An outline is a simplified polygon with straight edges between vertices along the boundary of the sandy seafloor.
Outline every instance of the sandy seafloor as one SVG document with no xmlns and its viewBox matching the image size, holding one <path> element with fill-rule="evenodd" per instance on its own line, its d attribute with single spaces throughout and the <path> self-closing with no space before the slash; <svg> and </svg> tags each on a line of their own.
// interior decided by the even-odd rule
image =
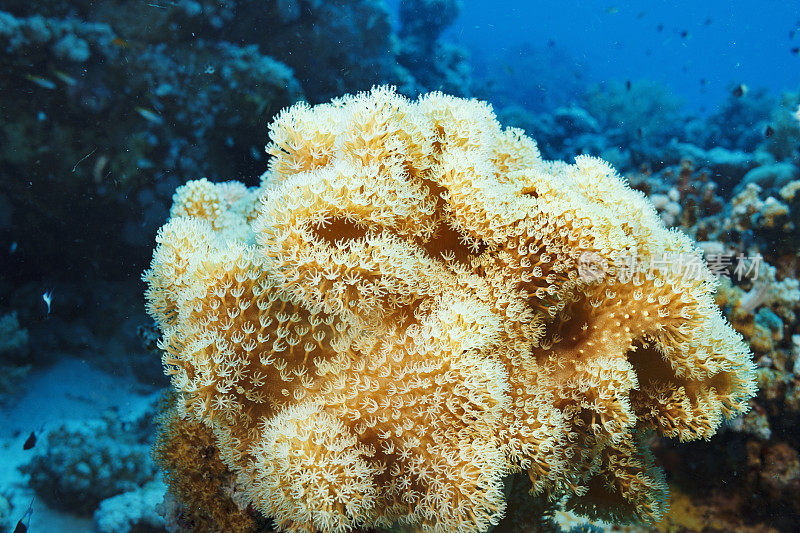
<svg viewBox="0 0 800 533">
<path fill-rule="evenodd" d="M 19 383 L 19 392 L 5 398 L 0 407 L 0 486 L 10 490 L 12 508 L 11 515 L 15 522 L 25 514 L 34 494 L 18 468 L 44 449 L 40 442 L 30 450 L 24 450 L 23 445 L 33 430 L 39 436 L 56 427 L 66 423 L 98 418 L 109 411 L 124 412 L 131 415 L 147 410 L 160 394 L 146 389 L 132 377 L 120 377 L 98 369 L 86 361 L 65 356 L 50 366 L 33 370 Z M 71 533 L 94 531 L 93 518 L 74 515 L 51 508 L 38 497 L 34 502 L 29 531 L 33 533 L 56 532 Z"/>
</svg>

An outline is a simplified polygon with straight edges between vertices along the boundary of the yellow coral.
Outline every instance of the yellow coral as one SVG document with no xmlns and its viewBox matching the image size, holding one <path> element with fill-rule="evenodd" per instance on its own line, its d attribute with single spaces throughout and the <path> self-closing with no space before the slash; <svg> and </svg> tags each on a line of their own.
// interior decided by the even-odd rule
<svg viewBox="0 0 800 533">
<path fill-rule="evenodd" d="M 235 477 L 220 459 L 211 430 L 201 422 L 181 417 L 175 409 L 173 395 L 169 395 L 162 403 L 166 404 L 159 421 L 160 431 L 154 447 L 155 462 L 164 470 L 164 476 L 171 492 L 180 498 L 182 506 L 179 511 L 179 521 L 194 532 L 254 533 L 261 530 L 257 518 L 249 513 L 247 508 L 239 509 L 233 499 L 236 487 Z"/>
<path fill-rule="evenodd" d="M 721 316 L 711 298 L 716 284 L 691 241 L 681 233 L 666 230 L 651 203 L 628 187 L 605 162 L 581 155 L 574 165 L 542 161 L 534 143 L 517 130 L 500 128 L 488 104 L 431 93 L 412 103 L 386 87 L 313 107 L 301 103 L 282 113 L 271 126 L 270 167 L 258 189 L 245 190 L 234 184 L 189 183 L 176 193 L 171 219 L 160 231 L 151 269 L 146 273 L 148 309 L 163 331 L 164 365 L 184 399 L 183 413 L 212 429 L 223 460 L 247 489 L 249 501 L 286 531 L 342 531 L 404 522 L 437 532 L 486 532 L 504 513 L 503 480 L 510 472 L 527 471 L 534 495 L 570 498 L 574 507 L 603 514 L 599 502 L 614 503 L 614 518 L 657 520 L 664 510 L 664 484 L 652 468 L 641 440 L 648 430 L 683 440 L 711 437 L 724 417 L 744 411 L 756 387 L 748 348 Z M 620 266 L 629 258 L 655 267 L 626 272 Z M 663 257 L 678 258 L 693 268 L 679 271 Z"/>
</svg>

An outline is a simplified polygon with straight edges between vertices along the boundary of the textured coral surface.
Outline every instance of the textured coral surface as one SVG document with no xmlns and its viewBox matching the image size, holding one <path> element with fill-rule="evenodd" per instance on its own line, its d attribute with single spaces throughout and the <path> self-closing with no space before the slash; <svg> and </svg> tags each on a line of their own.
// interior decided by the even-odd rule
<svg viewBox="0 0 800 533">
<path fill-rule="evenodd" d="M 503 481 L 509 473 L 526 472 L 536 498 L 567 496 L 570 508 L 612 520 L 656 520 L 664 513 L 667 489 L 645 443 L 652 433 L 688 441 L 713 435 L 723 419 L 744 410 L 756 387 L 749 350 L 713 304 L 715 281 L 689 237 L 665 228 L 654 207 L 601 160 L 580 156 L 574 165 L 542 161 L 534 142 L 517 130 L 501 128 L 488 105 L 431 92 L 413 103 L 388 88 L 312 107 L 300 103 L 280 115 L 271 126 L 271 163 L 258 188 L 193 181 L 176 192 L 170 221 L 160 230 L 151 268 L 146 274 L 148 309 L 162 330 L 163 361 L 182 399 L 181 416 L 209 428 L 223 463 L 235 474 L 246 501 L 287 531 L 341 531 L 407 522 L 431 531 L 486 531 L 505 511 Z M 624 269 L 629 257 L 647 268 Z M 678 269 L 664 257 L 680 258 L 686 268 Z"/>
</svg>

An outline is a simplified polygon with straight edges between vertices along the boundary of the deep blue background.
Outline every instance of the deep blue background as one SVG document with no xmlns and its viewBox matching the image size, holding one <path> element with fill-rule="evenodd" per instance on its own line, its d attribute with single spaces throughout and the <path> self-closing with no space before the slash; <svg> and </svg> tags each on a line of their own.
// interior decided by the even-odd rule
<svg viewBox="0 0 800 533">
<path fill-rule="evenodd" d="M 506 62 L 514 69 L 513 53 L 519 55 L 519 45 L 525 42 L 544 49 L 550 48 L 566 52 L 575 68 L 585 73 L 587 79 L 597 81 L 609 80 L 648 79 L 664 83 L 691 108 L 711 110 L 736 84 L 743 83 L 752 88 L 767 87 L 775 94 L 800 88 L 800 56 L 793 54 L 791 49 L 800 46 L 800 1 L 789 0 L 740 1 L 736 0 L 619 2 L 591 0 L 525 1 L 464 0 L 461 16 L 445 36 L 468 48 L 479 65 L 481 60 Z"/>
</svg>

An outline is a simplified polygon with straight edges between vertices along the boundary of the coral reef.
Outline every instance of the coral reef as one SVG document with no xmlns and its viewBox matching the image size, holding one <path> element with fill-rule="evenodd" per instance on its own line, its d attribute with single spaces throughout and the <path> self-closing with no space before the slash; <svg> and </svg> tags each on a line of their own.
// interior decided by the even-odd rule
<svg viewBox="0 0 800 533">
<path fill-rule="evenodd" d="M 142 246 L 164 215 L 169 193 L 181 175 L 247 175 L 251 164 L 261 159 L 259 135 L 270 117 L 282 107 L 303 97 L 291 69 L 250 47 L 192 39 L 190 43 L 152 44 L 126 42 L 108 23 L 83 21 L 72 18 L 18 17 L 0 11 L 0 49 L 5 50 L 0 62 L 6 74 L 0 82 L 0 110 L 5 118 L 0 128 L 0 159 L 4 178 L 0 191 L 15 207 L 10 214 L 11 233 L 18 244 L 15 261 L 21 263 L 28 279 L 48 273 L 46 265 L 59 262 L 80 265 L 104 278 L 118 278 L 121 265 L 137 260 L 136 246 Z M 58 234 L 72 246 L 47 246 L 34 241 L 39 234 Z M 123 236 L 116 248 L 105 239 L 104 231 L 112 227 Z M 230 108 L 242 109 L 242 114 L 231 119 Z M 86 220 L 80 224 L 65 224 L 64 220 Z M 168 184 L 160 193 L 156 183 Z M 80 275 L 66 271 L 60 277 Z"/>
<path fill-rule="evenodd" d="M 717 283 L 689 238 L 665 228 L 652 204 L 626 186 L 606 163 L 583 155 L 572 165 L 541 160 L 535 143 L 514 129 L 502 130 L 488 105 L 432 93 L 413 103 L 385 88 L 317 106 L 298 105 L 281 114 L 270 128 L 270 166 L 259 188 L 194 181 L 176 191 L 170 222 L 160 230 L 151 268 L 146 274 L 148 310 L 162 330 L 163 361 L 180 396 L 174 426 L 194 429 L 166 431 L 168 445 L 180 449 L 185 432 L 211 445 L 235 478 L 237 509 L 247 503 L 288 531 L 346 531 L 358 527 L 387 527 L 398 521 L 437 531 L 486 531 L 505 512 L 504 477 L 524 471 L 531 481 L 531 505 L 566 496 L 568 508 L 616 521 L 657 521 L 666 508 L 666 487 L 646 445 L 652 433 L 685 441 L 712 437 L 723 420 L 745 410 L 755 390 L 755 369 L 741 337 L 723 320 L 710 295 Z M 686 269 L 675 269 L 664 257 L 679 257 Z M 190 452 L 160 452 L 185 462 Z"/>
<path fill-rule="evenodd" d="M 781 161 L 785 160 L 794 162 L 796 164 L 800 163 L 800 121 L 797 116 L 797 111 L 800 104 L 800 91 L 798 92 L 787 92 L 782 95 L 781 104 L 773 109 L 771 114 L 769 124 L 774 133 L 768 138 L 763 139 L 760 147 L 774 156 L 776 160 Z"/>
<path fill-rule="evenodd" d="M 508 107 L 515 107 L 527 113 L 535 113 L 545 117 L 560 107 L 566 107 L 577 102 L 585 88 L 584 77 L 588 66 L 583 64 L 564 49 L 554 43 L 539 47 L 527 42 L 518 46 L 504 46 L 498 49 L 487 47 L 471 51 L 470 61 L 473 72 L 475 94 L 492 103 L 496 109 L 501 110 Z"/>
<path fill-rule="evenodd" d="M 180 0 L 155 7 L 147 3 L 113 0 L 101 3 L 78 0 L 71 2 L 72 8 L 66 11 L 57 1 L 35 6 L 13 0 L 4 8 L 18 16 L 37 14 L 57 18 L 76 16 L 83 20 L 107 22 L 131 46 L 140 43 L 147 45 L 164 44 L 171 48 L 197 41 L 240 43 L 255 45 L 299 73 L 298 78 L 307 97 L 314 101 L 325 100 L 342 91 L 363 88 L 377 81 L 400 83 L 407 82 L 409 90 L 414 90 L 415 79 L 397 63 L 398 39 L 391 27 L 390 14 L 384 3 L 372 0 L 348 0 L 340 2 L 324 2 L 317 0 L 241 0 L 222 2 L 211 0 Z M 209 66 L 222 67 L 221 58 L 211 56 Z"/>
<path fill-rule="evenodd" d="M 11 506 L 9 500 L 4 493 L 0 492 L 0 527 L 4 530 L 11 530 L 12 524 L 11 510 Z"/>
<path fill-rule="evenodd" d="M 784 95 L 781 108 L 764 90 L 755 90 L 741 98 L 731 95 L 709 116 L 700 116 L 687 113 L 666 87 L 647 81 L 615 82 L 590 86 L 582 95 L 576 95 L 569 101 L 552 104 L 547 108 L 525 101 L 523 107 L 515 90 L 510 97 L 495 89 L 484 91 L 492 95 L 501 106 L 498 114 L 505 122 L 523 129 L 536 139 L 544 157 L 551 159 L 566 159 L 585 153 L 599 155 L 626 172 L 637 172 L 642 165 L 658 172 L 689 160 L 698 171 L 707 171 L 727 198 L 734 187 L 741 187 L 742 177 L 749 172 L 790 172 L 800 154 L 795 150 L 800 141 L 800 123 L 795 116 L 797 96 L 791 92 Z M 769 125 L 771 135 L 764 137 Z M 512 84 L 515 89 L 523 83 Z M 504 78 L 496 73 L 493 78 Z M 760 179 L 753 175 L 750 180 Z"/>
<path fill-rule="evenodd" d="M 660 164 L 677 164 L 684 161 L 690 161 L 694 166 L 707 170 L 717 181 L 721 189 L 730 190 L 734 184 L 739 183 L 747 173 L 759 165 L 759 159 L 753 154 L 737 150 L 729 150 L 719 146 L 706 150 L 691 143 L 678 142 L 674 137 L 664 148 Z"/>
<path fill-rule="evenodd" d="M 17 368 L 30 367 L 35 368 L 52 363 L 65 354 L 73 355 L 92 362 L 95 366 L 120 374 L 131 374 L 147 385 L 161 386 L 167 383 L 162 372 L 155 372 L 152 365 L 153 353 L 143 349 L 142 340 L 137 333 L 137 327 L 149 320 L 141 303 L 141 285 L 135 281 L 110 281 L 96 280 L 83 282 L 55 281 L 49 279 L 13 285 L 9 290 L 8 302 L 31 340 L 22 350 L 2 355 L 0 359 Z M 49 314 L 42 298 L 45 290 L 53 294 Z"/>
<path fill-rule="evenodd" d="M 583 106 L 589 114 L 597 119 L 609 145 L 622 147 L 630 152 L 632 165 L 657 161 L 651 149 L 662 145 L 681 132 L 680 103 L 664 86 L 651 82 L 639 81 L 625 84 L 614 82 L 604 85 L 596 85 L 589 88 L 584 97 Z"/>
<path fill-rule="evenodd" d="M 707 150 L 717 147 L 744 152 L 754 152 L 762 142 L 764 132 L 769 122 L 770 113 L 776 108 L 776 101 L 765 88 L 754 88 L 741 97 L 735 96 L 731 90 L 727 96 L 707 117 L 697 118 L 691 121 L 687 126 L 688 137 L 698 146 Z"/>
<path fill-rule="evenodd" d="M 446 41 L 440 39 L 441 34 L 457 17 L 461 8 L 461 0 L 400 0 L 400 21 L 398 62 L 414 76 L 417 84 L 417 92 L 424 92 L 428 90 L 439 90 L 460 95 L 468 95 L 471 91 L 471 71 L 466 60 L 466 51 Z"/>
<path fill-rule="evenodd" d="M 25 360 L 29 347 L 28 342 L 29 338 L 28 331 L 20 326 L 16 311 L 0 316 L 0 395 L 15 391 L 15 385 L 30 369 L 30 365 L 25 364 Z"/>
<path fill-rule="evenodd" d="M 798 476 L 800 449 L 800 92 L 756 88 L 754 80 L 701 80 L 706 91 L 726 94 L 714 108 L 681 107 L 668 87 L 635 78 L 589 85 L 597 67 L 542 33 L 530 44 L 460 48 L 461 34 L 447 30 L 472 7 L 459 0 L 172 0 L 168 1 L 4 0 L 0 11 L 0 405 L 23 413 L 62 356 L 77 357 L 132 381 L 131 394 L 168 383 L 158 364 L 160 337 L 179 397 L 166 406 L 154 457 L 166 476 L 161 484 L 146 453 L 153 430 L 149 422 L 73 421 L 47 436 L 32 415 L 1 443 L 10 475 L 0 488 L 0 530 L 11 530 L 30 502 L 28 479 L 39 493 L 34 522 L 78 510 L 80 523 L 101 531 L 273 531 L 276 500 L 316 513 L 283 529 L 300 529 L 314 520 L 345 520 L 361 532 L 405 517 L 404 530 L 447 528 L 471 511 L 498 532 L 629 530 L 794 531 L 800 520 Z M 662 267 L 663 239 L 676 239 L 679 260 L 706 261 L 694 290 L 717 294 L 698 299 L 705 314 L 715 305 L 755 355 L 751 376 L 734 405 L 701 414 L 714 400 L 702 394 L 731 372 L 750 377 L 749 363 L 732 372 L 718 349 L 681 361 L 664 338 L 642 333 L 641 324 L 617 312 L 608 293 L 640 312 L 628 279 L 630 266 L 661 264 L 641 286 L 642 297 L 681 289 L 675 274 Z M 298 107 L 275 121 L 270 155 L 267 126 L 279 111 L 302 100 L 314 105 L 385 82 L 409 98 L 433 90 L 491 101 L 502 124 L 524 129 L 537 143 L 500 130 L 488 110 L 429 95 L 415 104 L 383 94 L 380 110 L 348 98 L 319 108 Z M 149 309 L 169 309 L 156 326 L 142 309 L 140 280 L 157 230 L 169 216 L 153 267 L 163 282 Z M 665 383 L 689 395 L 678 410 L 656 409 L 645 395 Z M 340 452 L 341 470 L 299 472 L 316 446 Z M 355 479 L 328 509 L 306 504 L 334 485 L 315 482 L 324 476 Z M 625 225 L 629 206 L 645 206 L 621 187 L 607 166 L 583 154 L 601 157 L 652 203 Z M 465 479 L 475 482 L 474 502 L 454 510 Z M 513 233 L 533 219 L 548 241 Z M 34 450 L 21 451 L 20 442 L 34 428 L 40 439 Z M 578 218 L 575 204 L 584 212 L 604 208 L 614 216 Z M 706 328 L 670 309 L 671 317 L 702 333 Z M 620 522 L 660 517 L 654 524 L 625 528 Z M 612 247 L 601 234 L 623 221 Z M 639 230 L 656 235 L 647 247 L 632 237 Z M 442 519 L 423 517 L 427 497 Z M 698 242 L 664 235 L 661 224 Z M 272 467 L 278 474 L 271 485 L 260 481 Z M 667 513 L 665 479 L 670 484 L 672 510 Z M 57 508 L 40 514 L 39 500 Z M 376 178 L 362 189 L 359 174 Z M 15 469 L 33 456 L 24 476 Z"/>
<path fill-rule="evenodd" d="M 29 484 L 43 500 L 52 506 L 81 514 L 91 514 L 103 500 L 122 493 L 134 490 L 153 479 L 156 473 L 155 466 L 150 458 L 149 445 L 137 438 L 137 434 L 130 425 L 112 417 L 102 419 L 69 423 L 47 432 L 37 445 L 37 455 L 27 464 L 22 467 L 23 473 L 29 476 Z"/>
<path fill-rule="evenodd" d="M 159 481 L 152 481 L 139 488 L 112 497 L 102 501 L 93 516 L 97 533 L 158 533 L 164 531 L 165 525 L 163 517 L 157 513 L 157 508 L 162 501 L 166 490 L 165 485 Z"/>
<path fill-rule="evenodd" d="M 567 159 L 581 153 L 593 153 L 606 155 L 612 150 L 600 133 L 600 126 L 596 119 L 580 106 L 574 104 L 556 108 L 553 112 L 534 115 L 519 106 L 509 106 L 498 111 L 499 118 L 510 126 L 522 129 L 537 140 L 537 145 L 546 159 Z M 630 165 L 630 153 L 617 150 L 616 162 L 623 162 L 626 168 Z"/>
<path fill-rule="evenodd" d="M 724 227 L 750 234 L 759 241 L 771 243 L 771 249 L 764 250 L 770 257 L 776 260 L 792 261 L 800 244 L 799 230 L 800 226 L 800 195 L 796 194 L 800 186 L 800 181 L 796 180 L 791 181 L 785 180 L 785 185 L 777 187 L 777 194 L 769 194 L 756 183 L 749 183 L 731 200 L 732 206 L 730 223 Z"/>
<path fill-rule="evenodd" d="M 750 442 L 748 446 L 750 471 L 747 480 L 758 489 L 764 499 L 771 501 L 773 506 L 779 506 L 786 507 L 786 515 L 800 515 L 800 455 L 796 449 L 783 442 L 776 442 L 761 446 Z"/>
<path fill-rule="evenodd" d="M 435 3 L 405 2 L 404 11 L 427 14 L 424 20 L 408 17 L 395 29 L 388 7 L 378 0 L 323 2 L 316 0 L 178 0 L 171 2 L 88 1 L 84 0 L 29 2 L 10 0 L 0 6 L 0 151 L 0 250 L 11 250 L 0 264 L 0 314 L 15 310 L 31 334 L 43 341 L 32 344 L 32 365 L 66 352 L 117 367 L 128 366 L 145 382 L 157 382 L 164 377 L 147 371 L 154 366 L 137 364 L 147 356 L 131 340 L 131 332 L 144 321 L 135 280 L 145 267 L 153 236 L 168 214 L 172 192 L 189 178 L 204 176 L 212 181 L 235 178 L 253 185 L 266 165 L 267 124 L 279 110 L 300 100 L 323 101 L 340 92 L 367 89 L 377 82 L 393 82 L 410 94 L 433 86 L 464 95 L 470 91 L 469 71 L 464 55 L 439 36 L 458 12 L 456 1 L 444 14 Z M 54 314 L 44 323 L 41 294 L 55 290 Z M 113 309 L 113 315 L 96 319 L 95 313 Z M 437 52 L 425 62 L 416 60 L 431 50 Z M 435 36 L 424 28 L 435 23 Z"/>
<path fill-rule="evenodd" d="M 744 153 L 736 153 L 731 157 L 731 151 L 723 149 L 705 150 L 686 141 L 690 130 L 686 125 L 688 118 L 681 111 L 681 104 L 666 87 L 653 82 L 639 81 L 624 84 L 616 82 L 589 86 L 583 93 L 551 110 L 535 113 L 529 110 L 541 107 L 536 105 L 527 105 L 523 108 L 511 98 L 499 96 L 500 102 L 510 102 L 497 113 L 505 121 L 524 130 L 536 139 L 546 159 L 569 159 L 580 154 L 594 154 L 610 161 L 624 171 L 636 169 L 645 164 L 658 169 L 671 164 L 676 164 L 685 157 L 692 157 L 702 163 L 711 158 L 711 165 L 747 165 L 740 174 L 755 166 Z M 738 155 L 746 161 L 738 160 Z"/>
<path fill-rule="evenodd" d="M 763 150 L 763 145 L 749 153 L 751 169 L 737 182 L 710 169 L 707 163 L 685 161 L 679 166 L 671 165 L 654 173 L 646 169 L 628 174 L 631 185 L 659 201 L 662 219 L 699 240 L 710 269 L 722 279 L 715 300 L 734 328 L 742 334 L 755 355 L 759 394 L 751 400 L 752 410 L 730 422 L 713 445 L 663 449 L 656 455 L 666 464 L 675 484 L 709 517 L 705 525 L 718 529 L 791 531 L 800 514 L 789 502 L 794 492 L 792 475 L 779 474 L 767 479 L 761 475 L 765 472 L 792 472 L 793 459 L 800 448 L 796 429 L 800 423 L 800 345 L 800 283 L 798 279 L 797 231 L 798 211 L 796 193 L 800 188 L 796 163 L 791 159 L 778 162 Z M 723 485 L 697 482 L 714 476 L 721 480 Z M 719 187 L 716 180 L 726 180 L 733 187 Z M 731 521 L 729 527 L 718 526 L 727 520 Z M 779 496 L 781 489 L 787 497 Z"/>
<path fill-rule="evenodd" d="M 741 495 L 724 494 L 716 492 L 709 497 L 704 498 L 696 494 L 688 494 L 671 485 L 672 502 L 670 512 L 656 525 L 655 530 L 663 533 L 717 531 L 734 531 L 738 533 L 775 533 L 776 529 L 760 524 L 749 524 L 741 515 L 742 503 L 745 497 Z"/>
</svg>

